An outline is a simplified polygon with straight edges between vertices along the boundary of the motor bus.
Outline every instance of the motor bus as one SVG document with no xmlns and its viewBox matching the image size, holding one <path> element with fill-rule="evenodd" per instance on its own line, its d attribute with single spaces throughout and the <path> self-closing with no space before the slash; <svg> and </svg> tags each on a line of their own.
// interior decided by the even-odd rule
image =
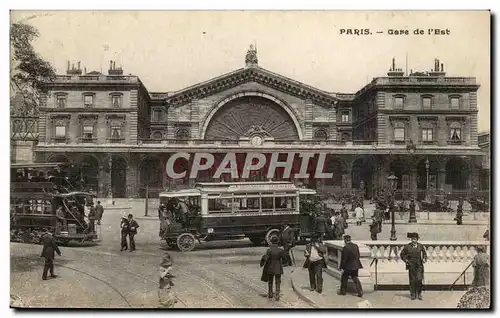
<svg viewBox="0 0 500 318">
<path fill-rule="evenodd" d="M 240 182 L 198 183 L 191 189 L 163 192 L 159 194 L 161 205 L 165 207 L 160 216 L 160 236 L 171 248 L 177 248 L 182 251 L 190 251 L 195 247 L 196 242 L 228 239 L 236 237 L 247 237 L 252 243 L 259 245 L 265 242 L 269 243 L 273 236 L 278 236 L 281 228 L 285 224 L 295 228 L 299 238 L 301 237 L 300 230 L 300 219 L 303 217 L 299 211 L 301 195 L 316 195 L 315 190 L 300 188 L 289 182 L 269 181 L 267 182 Z"/>
</svg>

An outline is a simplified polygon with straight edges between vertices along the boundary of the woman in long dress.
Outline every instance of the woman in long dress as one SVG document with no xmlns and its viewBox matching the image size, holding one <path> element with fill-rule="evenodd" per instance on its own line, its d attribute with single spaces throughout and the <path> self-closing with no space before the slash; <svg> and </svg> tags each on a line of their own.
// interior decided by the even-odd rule
<svg viewBox="0 0 500 318">
<path fill-rule="evenodd" d="M 489 263 L 489 256 L 486 252 L 486 246 L 477 246 L 477 253 L 474 257 L 472 265 L 474 269 L 474 276 L 472 285 L 475 287 L 486 286 L 484 287 L 489 287 L 490 268 Z"/>
</svg>

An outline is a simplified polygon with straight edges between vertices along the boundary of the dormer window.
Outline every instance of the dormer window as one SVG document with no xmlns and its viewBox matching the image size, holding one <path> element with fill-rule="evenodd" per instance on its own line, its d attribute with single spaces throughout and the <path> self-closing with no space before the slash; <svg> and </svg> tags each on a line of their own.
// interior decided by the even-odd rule
<svg viewBox="0 0 500 318">
<path fill-rule="evenodd" d="M 92 93 L 85 93 L 83 96 L 84 106 L 86 107 L 90 107 L 94 105 L 94 94 Z"/>
</svg>

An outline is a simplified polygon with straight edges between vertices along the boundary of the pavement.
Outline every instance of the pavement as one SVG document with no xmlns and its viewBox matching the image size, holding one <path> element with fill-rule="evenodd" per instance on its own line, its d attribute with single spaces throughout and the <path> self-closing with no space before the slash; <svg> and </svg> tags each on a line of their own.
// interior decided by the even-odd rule
<svg viewBox="0 0 500 318">
<path fill-rule="evenodd" d="M 344 296 L 338 295 L 337 292 L 341 282 L 324 272 L 323 277 L 324 282 L 322 294 L 310 290 L 309 285 L 308 270 L 301 268 L 297 268 L 290 274 L 290 279 L 293 290 L 299 295 L 299 297 L 313 307 L 318 308 L 377 308 L 381 309 L 406 308 L 456 308 L 460 299 L 465 292 L 463 291 L 423 291 L 423 300 L 411 300 L 408 291 L 376 291 L 364 294 L 362 299 L 358 297 L 353 293 L 348 293 Z"/>
</svg>

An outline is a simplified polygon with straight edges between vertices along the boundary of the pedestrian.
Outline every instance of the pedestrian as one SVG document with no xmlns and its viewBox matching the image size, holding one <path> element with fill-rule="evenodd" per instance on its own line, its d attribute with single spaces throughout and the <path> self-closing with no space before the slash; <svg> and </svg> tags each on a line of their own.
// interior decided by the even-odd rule
<svg viewBox="0 0 500 318">
<path fill-rule="evenodd" d="M 292 259 L 290 255 L 291 247 L 292 249 L 295 244 L 295 231 L 287 224 L 285 224 L 280 236 L 280 240 L 282 245 L 284 249 L 285 255 L 284 259 L 283 266 L 292 266 Z"/>
<path fill-rule="evenodd" d="M 326 262 L 325 257 L 327 253 L 327 249 L 325 245 L 319 240 L 319 237 L 316 233 L 312 238 L 311 242 L 307 244 L 304 253 L 306 259 L 303 265 L 303 267 L 308 269 L 309 275 L 310 287 L 311 291 L 315 291 L 321 294 L 323 287 L 323 280 L 322 276 L 323 268 L 326 268 Z"/>
<path fill-rule="evenodd" d="M 379 223 L 376 219 L 375 215 L 373 215 L 372 218 L 372 222 L 370 225 L 370 234 L 371 240 L 376 241 L 377 239 L 377 235 L 379 232 Z"/>
<path fill-rule="evenodd" d="M 356 222 L 356 223 L 358 226 L 362 225 L 362 224 L 364 220 L 364 212 L 361 206 L 361 204 L 358 204 L 355 210 Z"/>
<path fill-rule="evenodd" d="M 97 204 L 95 208 L 95 211 L 97 223 L 99 226 L 101 223 L 101 222 L 103 215 L 103 210 L 104 212 L 103 206 L 102 206 L 100 201 L 97 201 Z"/>
<path fill-rule="evenodd" d="M 171 291 L 171 287 L 175 286 L 172 279 L 176 277 L 171 273 L 173 262 L 171 257 L 169 253 L 165 252 L 162 258 L 160 265 L 160 273 L 158 295 L 159 302 L 161 306 L 166 308 L 171 307 L 176 303 L 176 299 Z"/>
<path fill-rule="evenodd" d="M 375 222 L 376 222 L 378 226 L 377 225 L 378 232 L 376 233 L 381 233 L 382 229 L 383 220 L 384 216 L 383 217 L 383 212 L 379 203 L 377 202 L 375 205 L 375 209 L 373 214 Z M 373 218 L 372 219 L 373 221 Z"/>
<path fill-rule="evenodd" d="M 459 201 L 457 208 L 457 211 L 455 219 L 457 225 L 462 225 L 463 211 L 463 202 L 464 202 L 462 198 L 460 198 Z"/>
<path fill-rule="evenodd" d="M 325 216 L 324 213 L 320 213 L 314 220 L 314 229 L 313 233 L 319 235 L 321 241 L 322 241 L 327 230 L 328 224 L 328 220 Z"/>
<path fill-rule="evenodd" d="M 49 230 L 45 230 L 45 232 L 42 237 L 42 242 L 43 246 L 41 256 L 45 258 L 45 262 L 42 277 L 43 280 L 47 280 L 47 275 L 50 271 L 50 277 L 55 278 L 58 276 L 54 274 L 54 264 L 55 252 L 61 257 L 61 253 L 56 243 L 54 238 Z"/>
<path fill-rule="evenodd" d="M 123 214 L 120 225 L 121 231 L 121 250 L 119 251 L 127 250 L 128 248 L 127 237 L 129 233 L 129 221 L 126 215 L 124 214 Z"/>
<path fill-rule="evenodd" d="M 345 203 L 342 203 L 342 207 L 340 211 L 341 214 L 344 219 L 344 220 L 348 220 L 349 217 L 348 210 Z"/>
<path fill-rule="evenodd" d="M 131 252 L 136 250 L 134 237 L 137 233 L 137 229 L 139 228 L 139 225 L 135 219 L 133 219 L 133 215 L 131 214 L 128 215 L 129 228 L 128 232 L 129 240 L 129 247 L 130 247 L 129 251 Z"/>
<path fill-rule="evenodd" d="M 282 259 L 285 254 L 284 250 L 278 246 L 279 241 L 278 237 L 274 236 L 271 239 L 271 243 L 269 248 L 263 256 L 260 263 L 261 267 L 263 267 L 263 271 L 261 280 L 267 281 L 268 285 L 268 298 L 273 298 L 274 295 L 275 301 L 279 301 L 280 295 L 281 276 L 283 273 Z M 275 291 L 273 294 L 273 282 L 275 282 Z"/>
<path fill-rule="evenodd" d="M 419 237 L 418 233 L 408 233 L 407 237 L 411 239 L 410 243 L 404 246 L 404 247 L 400 254 L 400 258 L 405 262 L 406 266 L 406 270 L 408 270 L 409 277 L 410 293 L 411 299 L 415 301 L 415 297 L 422 301 L 422 295 L 424 272 L 424 264 L 427 259 L 427 255 L 424 247 L 422 244 L 418 243 Z"/>
<path fill-rule="evenodd" d="M 477 254 L 474 257 L 472 264 L 474 271 L 474 275 L 472 285 L 474 287 L 480 287 L 482 286 L 489 287 L 490 275 L 490 265 L 489 256 L 486 252 L 486 246 L 477 246 L 476 250 Z"/>
<path fill-rule="evenodd" d="M 358 297 L 363 298 L 363 290 L 360 282 L 358 276 L 359 269 L 363 268 L 360 260 L 360 256 L 359 249 L 358 245 L 352 242 L 350 235 L 344 235 L 344 240 L 345 244 L 342 250 L 341 256 L 340 269 L 342 270 L 340 291 L 338 291 L 337 295 L 346 295 L 347 289 L 347 284 L 349 277 L 353 280 Z"/>
<path fill-rule="evenodd" d="M 89 226 L 90 232 L 95 232 L 95 223 L 97 219 L 96 210 L 93 206 L 91 202 L 88 214 Z"/>
<path fill-rule="evenodd" d="M 335 221 L 333 225 L 333 230 L 334 240 L 341 240 L 345 232 L 345 230 L 348 226 L 348 224 L 341 214 L 340 212 L 336 212 L 336 216 Z"/>
</svg>

